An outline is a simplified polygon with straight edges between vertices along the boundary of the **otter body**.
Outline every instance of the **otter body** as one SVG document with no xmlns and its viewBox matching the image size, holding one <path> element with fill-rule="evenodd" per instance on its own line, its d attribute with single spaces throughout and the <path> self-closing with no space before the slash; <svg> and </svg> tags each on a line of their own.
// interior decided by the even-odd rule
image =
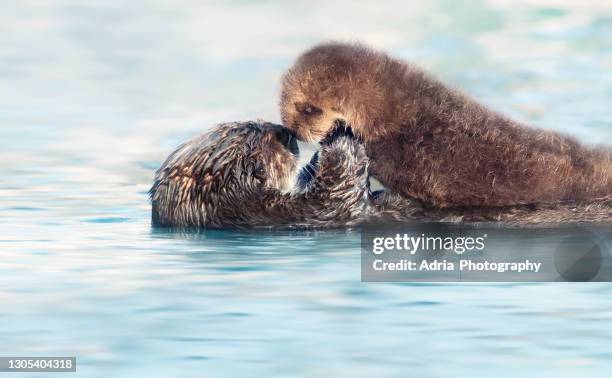
<svg viewBox="0 0 612 378">
<path fill-rule="evenodd" d="M 257 122 L 221 124 L 209 132 L 185 143 L 172 153 L 156 173 L 154 183 L 150 191 L 152 203 L 152 223 L 157 226 L 217 228 L 245 228 L 249 227 L 286 228 L 319 228 L 356 226 L 364 222 L 399 221 L 424 221 L 466 223 L 494 223 L 519 226 L 572 223 L 612 223 L 612 201 L 602 201 L 550 205 L 440 209 L 427 207 L 416 201 L 385 191 L 371 193 L 369 187 L 369 162 L 363 144 L 350 133 L 337 132 L 322 142 L 320 150 L 308 166 L 298 172 L 296 164 L 299 151 L 291 132 L 279 125 Z"/>
<path fill-rule="evenodd" d="M 307 178 L 296 184 L 298 147 L 290 131 L 279 125 L 258 122 L 222 123 L 206 134 L 188 141 L 171 154 L 156 173 L 154 183 L 150 191 L 152 203 L 152 223 L 159 226 L 217 228 L 272 227 L 304 227 L 309 228 L 350 226 L 362 220 L 366 211 L 368 187 L 367 159 L 363 147 L 349 138 L 339 138 L 322 148 L 317 171 L 311 170 Z"/>
<path fill-rule="evenodd" d="M 506 118 L 458 92 L 447 87 L 418 68 L 360 45 L 332 43 L 318 46 L 301 55 L 283 78 L 280 107 L 283 123 L 302 139 L 314 141 L 324 138 L 337 119 L 344 120 L 363 138 L 371 164 L 371 173 L 391 190 L 438 208 L 476 206 L 501 206 L 564 201 L 586 201 L 612 197 L 612 152 L 607 148 L 588 148 L 570 137 L 553 132 L 531 128 Z"/>
</svg>

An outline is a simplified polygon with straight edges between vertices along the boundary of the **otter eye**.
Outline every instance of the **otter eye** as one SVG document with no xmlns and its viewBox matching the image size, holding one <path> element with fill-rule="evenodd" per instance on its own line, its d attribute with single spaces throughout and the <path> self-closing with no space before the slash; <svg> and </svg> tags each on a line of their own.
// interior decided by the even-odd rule
<svg viewBox="0 0 612 378">
<path fill-rule="evenodd" d="M 319 108 L 311 104 L 307 103 L 296 103 L 296 110 L 301 114 L 305 116 L 312 116 L 322 114 L 322 110 Z"/>
</svg>

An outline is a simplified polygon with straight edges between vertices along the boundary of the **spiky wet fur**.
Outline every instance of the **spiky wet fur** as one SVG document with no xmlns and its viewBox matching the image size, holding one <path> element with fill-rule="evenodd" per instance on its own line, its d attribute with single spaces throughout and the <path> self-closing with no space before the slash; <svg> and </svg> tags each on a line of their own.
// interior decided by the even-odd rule
<svg viewBox="0 0 612 378">
<path fill-rule="evenodd" d="M 367 166 L 368 162 L 363 147 L 349 138 L 339 138 L 329 145 L 322 147 L 318 170 L 314 174 L 314 179 L 297 191 L 293 185 L 297 176 L 296 165 L 297 158 L 274 138 L 274 131 L 283 126 L 257 122 L 221 124 L 208 133 L 193 139 L 182 145 L 170 155 L 157 172 L 150 193 L 152 204 L 152 220 L 155 225 L 166 226 L 219 228 L 232 227 L 331 227 L 349 226 L 361 220 L 366 207 L 368 189 Z"/>
<path fill-rule="evenodd" d="M 160 226 L 217 228 L 234 227 L 310 228 L 354 226 L 366 221 L 394 221 L 491 222 L 507 225 L 538 225 L 593 222 L 600 223 L 612 222 L 612 201 L 606 200 L 497 207 L 473 207 L 437 209 L 386 191 L 370 192 L 368 183 L 369 163 L 362 143 L 348 134 L 339 134 L 324 143 L 308 168 L 297 174 L 295 165 L 297 158 L 274 138 L 274 132 L 281 126 L 268 123 L 246 122 L 222 124 L 205 134 L 188 141 L 171 154 L 157 172 L 150 192 L 152 203 L 152 222 Z"/>
</svg>

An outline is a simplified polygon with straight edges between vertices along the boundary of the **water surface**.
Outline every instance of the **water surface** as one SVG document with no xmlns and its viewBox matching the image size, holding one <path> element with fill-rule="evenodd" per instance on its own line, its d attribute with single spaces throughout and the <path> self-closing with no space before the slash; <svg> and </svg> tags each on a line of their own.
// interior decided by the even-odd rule
<svg viewBox="0 0 612 378">
<path fill-rule="evenodd" d="M 79 377 L 159 376 L 206 377 L 237 376 L 473 376 L 607 376 L 612 364 L 612 286 L 608 284 L 361 284 L 358 231 L 259 233 L 221 231 L 182 233 L 151 229 L 147 192 L 155 170 L 177 144 L 218 122 L 259 118 L 279 122 L 277 98 L 281 74 L 300 51 L 323 39 L 360 39 L 414 61 L 492 107 L 525 122 L 571 134 L 588 143 L 612 141 L 612 4 L 602 1 L 480 1 L 291 3 L 287 2 L 62 1 L 44 2 L 28 0 L 0 4 L 0 191 L 0 355 L 77 355 Z"/>
</svg>

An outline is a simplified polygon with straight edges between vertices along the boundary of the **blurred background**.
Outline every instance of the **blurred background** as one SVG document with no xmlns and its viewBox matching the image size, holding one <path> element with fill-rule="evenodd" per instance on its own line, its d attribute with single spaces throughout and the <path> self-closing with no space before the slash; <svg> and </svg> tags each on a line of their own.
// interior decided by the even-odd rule
<svg viewBox="0 0 612 378">
<path fill-rule="evenodd" d="M 150 229 L 147 192 L 155 170 L 176 145 L 222 121 L 258 119 L 280 122 L 277 107 L 280 77 L 300 52 L 318 42 L 330 40 L 362 41 L 416 63 L 497 110 L 530 124 L 569 133 L 588 143 L 611 143 L 612 131 L 612 2 L 603 0 L 339 1 L 47 1 L 24 0 L 0 2 L 0 311 L 0 355 L 78 356 L 78 376 L 407 376 L 540 376 L 606 376 L 612 366 L 612 287 L 608 284 L 429 284 L 361 284 L 359 273 L 359 232 L 252 233 L 220 232 L 181 234 Z"/>
</svg>

